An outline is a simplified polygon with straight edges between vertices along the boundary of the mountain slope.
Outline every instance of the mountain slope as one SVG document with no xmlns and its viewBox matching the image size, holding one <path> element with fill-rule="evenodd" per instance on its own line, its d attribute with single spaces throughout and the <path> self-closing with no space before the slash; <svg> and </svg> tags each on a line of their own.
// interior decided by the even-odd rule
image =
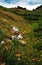
<svg viewBox="0 0 42 65">
<path fill-rule="evenodd" d="M 0 7 L 0 62 L 4 62 L 8 64 L 5 65 L 23 65 L 21 64 L 26 65 L 42 65 L 42 12 L 41 11 L 42 7 L 37 10 L 29 11 L 25 9 L 21 8 L 5 8 L 1 6 Z M 23 38 L 22 40 L 18 40 L 17 38 L 17 34 L 16 36 L 16 40 L 15 38 L 13 41 L 11 37 L 16 35 L 13 33 L 13 28 L 14 26 L 18 28 L 19 29 L 19 33 L 22 34 Z M 3 45 L 1 45 L 2 41 L 5 41 L 5 44 Z"/>
<path fill-rule="evenodd" d="M 12 24 L 10 25 L 11 26 L 11 25 L 14 26 L 14 25 L 17 26 L 18 28 L 23 29 L 24 32 L 24 28 L 26 30 L 26 32 L 29 31 L 28 29 L 30 29 L 31 30 L 31 23 L 38 23 L 39 26 L 39 23 L 42 23 L 42 14 L 41 14 L 42 12 L 41 11 L 42 10 L 42 6 L 41 9 L 39 11 L 36 10 L 36 11 L 29 11 L 24 9 L 24 10 L 20 8 L 10 8 L 10 9 L 7 8 L 7 9 L 0 6 L 0 19 L 2 21 L 1 23 L 3 22 L 3 25 L 5 23 L 5 25 L 8 25 L 7 27 L 9 26 L 9 24 Z M 19 30 L 22 31 L 22 30 Z M 20 25 L 20 24 L 22 24 Z M 40 7 L 39 8 L 40 8 Z M 39 12 L 40 12 L 40 13 Z M 4 22 L 3 21 L 4 21 Z M 22 26 L 23 25 L 23 26 Z"/>
<path fill-rule="evenodd" d="M 11 34 L 12 28 L 14 26 L 18 27 L 20 29 L 20 32 L 23 32 L 24 31 L 24 28 L 26 31 L 29 30 L 30 27 L 29 26 L 28 24 L 26 24 L 26 21 L 21 16 L 18 16 L 9 11 L 6 11 L 3 9 L 0 10 L 0 24 L 2 26 L 3 29 L 3 33 L 5 31 L 6 28 L 7 32 L 5 32 L 7 36 L 8 32 L 10 32 L 9 34 Z M 9 28 L 10 31 L 8 31 L 8 29 L 7 28 Z M 26 28 L 27 25 L 27 28 Z M 24 25 L 22 26 L 22 25 Z M 11 29 L 10 28 L 11 27 Z M 21 24 L 21 25 L 20 25 Z M 28 29 L 27 29 L 28 28 Z"/>
</svg>

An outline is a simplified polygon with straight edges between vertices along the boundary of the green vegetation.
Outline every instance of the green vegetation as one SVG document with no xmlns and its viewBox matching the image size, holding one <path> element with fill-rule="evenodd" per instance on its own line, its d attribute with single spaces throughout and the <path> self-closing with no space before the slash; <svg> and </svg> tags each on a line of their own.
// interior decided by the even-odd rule
<svg viewBox="0 0 42 65">
<path fill-rule="evenodd" d="M 42 6 L 41 6 L 36 9 L 32 11 L 29 11 L 24 8 L 24 9 L 18 6 L 18 8 L 5 8 L 1 6 L 0 5 L 0 63 L 5 63 L 7 65 L 23 65 L 21 64 L 26 65 L 42 65 Z M 21 33 L 23 37 L 23 39 L 22 40 L 18 40 L 16 37 L 16 39 L 12 40 L 11 37 L 11 36 L 15 35 L 13 32 L 13 26 L 17 27 L 18 28 L 20 32 L 18 33 Z M 19 41 L 23 41 L 27 43 L 24 45 Z M 1 45 L 2 40 L 3 41 L 5 41 L 5 44 L 3 45 Z M 15 36 L 17 37 L 17 35 Z"/>
</svg>

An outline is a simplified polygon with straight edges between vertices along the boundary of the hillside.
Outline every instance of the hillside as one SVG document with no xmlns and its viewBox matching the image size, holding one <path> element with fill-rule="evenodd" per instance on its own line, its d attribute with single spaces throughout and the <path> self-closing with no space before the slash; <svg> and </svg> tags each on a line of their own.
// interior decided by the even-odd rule
<svg viewBox="0 0 42 65">
<path fill-rule="evenodd" d="M 16 64 L 14 65 L 19 65 L 23 64 L 24 65 L 29 65 L 27 64 L 32 65 L 42 65 L 42 6 L 39 7 L 35 10 L 31 11 L 27 10 L 24 8 L 25 9 L 21 8 L 5 8 L 1 6 L 0 7 L 0 61 L 3 62 L 7 62 L 7 65 L 11 65 Z M 12 36 L 15 36 L 15 35 L 13 32 L 13 27 L 17 27 L 19 29 L 19 33 L 21 33 L 23 37 L 23 39 L 21 40 L 16 39 L 14 40 L 11 39 Z M 2 46 L 1 43 L 1 41 L 5 41 L 5 45 Z M 19 41 L 23 41 L 26 42 L 26 45 L 23 45 L 22 42 Z M 1 59 L 2 57 L 2 61 Z M 17 37 L 17 34 L 16 36 Z"/>
</svg>

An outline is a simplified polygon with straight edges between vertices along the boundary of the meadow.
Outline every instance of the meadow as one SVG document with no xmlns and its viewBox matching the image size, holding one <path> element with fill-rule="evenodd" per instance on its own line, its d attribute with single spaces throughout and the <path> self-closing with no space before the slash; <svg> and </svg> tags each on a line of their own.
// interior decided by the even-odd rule
<svg viewBox="0 0 42 65">
<path fill-rule="evenodd" d="M 0 6 L 0 65 L 4 64 L 5 65 L 23 65 L 21 64 L 26 65 L 42 65 L 42 5 L 36 9 L 32 11 L 27 10 L 24 8 L 19 7 L 19 6 L 16 8 L 7 8 Z M 13 27 L 15 27 L 19 29 L 19 34 L 21 34 L 23 37 L 23 39 L 18 39 L 17 36 L 19 35 L 16 34 L 14 34 L 13 29 Z M 16 36 L 16 38 L 12 40 L 12 36 Z M 3 44 L 2 43 L 1 45 L 2 41 L 6 42 Z M 21 43 L 24 41 L 25 44 Z"/>
</svg>

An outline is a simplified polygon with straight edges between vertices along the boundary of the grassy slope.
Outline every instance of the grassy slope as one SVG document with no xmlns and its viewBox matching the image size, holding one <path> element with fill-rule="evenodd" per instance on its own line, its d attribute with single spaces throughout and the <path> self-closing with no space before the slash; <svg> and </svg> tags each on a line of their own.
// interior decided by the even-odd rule
<svg viewBox="0 0 42 65">
<path fill-rule="evenodd" d="M 12 32 L 11 34 L 12 30 L 12 27 L 15 26 L 19 28 L 21 33 L 22 33 L 22 35 L 25 30 L 25 34 L 30 32 L 34 33 L 34 31 L 32 30 L 36 29 L 36 26 L 38 29 L 40 24 L 42 29 L 42 11 L 41 13 L 42 9 L 42 8 L 38 10 L 32 11 L 25 10 L 14 8 L 10 9 L 2 8 L 1 6 L 0 11 L 0 26 L 1 24 L 0 28 L 2 28 L 1 31 L 2 29 L 3 33 L 9 36 L 10 35 L 11 37 Z M 40 31 L 42 30 L 37 30 Z M 9 32 L 8 30 L 9 28 Z M 21 25 L 20 26 L 20 24 L 21 24 Z M 5 26 L 4 27 L 4 25 L 5 25 Z M 6 31 L 6 32 L 5 33 L 5 31 Z M 31 35 L 32 37 L 32 34 Z M 41 33 L 41 35 L 42 35 L 42 34 Z M 40 35 L 40 37 L 41 37 L 41 36 Z"/>
<path fill-rule="evenodd" d="M 6 8 L 0 7 L 0 43 L 2 40 L 5 40 L 6 41 L 8 39 L 8 37 L 11 37 L 13 35 L 12 28 L 13 26 L 16 26 L 20 30 L 20 32 L 24 36 L 24 39 L 23 40 L 25 40 L 27 42 L 27 46 L 22 48 L 22 46 L 20 47 L 20 52 L 18 51 L 18 53 L 24 54 L 24 56 L 23 57 L 25 61 L 25 56 L 29 56 L 29 60 L 31 60 L 31 56 L 30 57 L 28 53 L 30 53 L 30 50 L 33 54 L 32 54 L 32 58 L 36 57 L 35 55 L 37 54 L 37 58 L 39 59 L 37 61 L 39 61 L 42 58 L 40 57 L 42 53 L 40 53 L 40 50 L 42 50 L 42 8 L 34 11 L 28 11 L 29 10 L 17 9 L 17 8 L 6 9 Z M 30 63 L 32 63 L 32 61 L 29 61 Z M 19 42 L 17 42 L 18 44 Z M 21 50 L 21 48 L 23 49 Z M 27 50 L 27 51 L 24 51 Z M 17 46 L 18 47 L 18 45 Z M 26 49 L 24 50 L 24 49 Z M 35 49 L 37 49 L 35 50 Z M 25 52 L 27 52 L 25 53 Z M 18 48 L 19 49 L 19 48 Z M 27 53 L 27 54 L 26 53 Z M 40 55 L 40 56 L 39 56 Z M 35 63 L 34 63 L 35 64 Z M 31 64 L 30 64 L 31 65 Z M 40 64 L 39 65 L 40 65 Z"/>
<path fill-rule="evenodd" d="M 8 32 L 9 32 L 11 33 L 8 34 L 12 34 L 11 31 L 12 31 L 12 27 L 15 26 L 19 28 L 21 33 L 23 33 L 23 31 L 26 31 L 26 33 L 31 30 L 31 29 L 28 23 L 26 23 L 26 22 L 22 17 L 12 13 L 13 12 L 7 11 L 3 10 L 5 9 L 0 9 L 0 23 L 1 27 L 0 28 L 3 28 L 0 30 L 3 30 L 3 33 L 6 33 L 7 36 Z M 6 29 L 7 32 L 4 32 Z M 9 31 L 8 29 L 9 27 Z"/>
</svg>

